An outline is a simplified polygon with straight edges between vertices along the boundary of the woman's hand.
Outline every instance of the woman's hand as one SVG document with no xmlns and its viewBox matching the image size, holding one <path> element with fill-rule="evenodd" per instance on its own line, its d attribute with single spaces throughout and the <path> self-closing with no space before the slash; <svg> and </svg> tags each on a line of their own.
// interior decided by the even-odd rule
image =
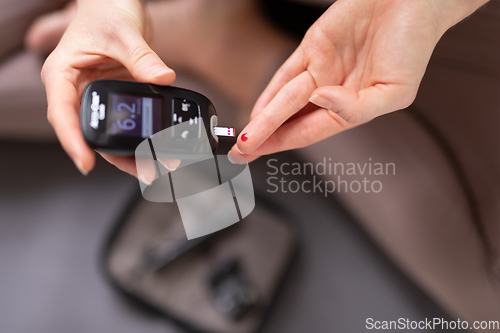
<svg viewBox="0 0 500 333">
<path fill-rule="evenodd" d="M 244 156 L 250 161 L 266 154 L 307 146 L 381 115 L 407 107 L 413 102 L 430 57 L 436 44 L 445 31 L 486 1 L 482 0 L 461 1 L 457 0 L 339 0 L 331 6 L 309 30 L 297 49 L 278 71 L 255 105 L 249 122 L 229 154 Z"/>
<path fill-rule="evenodd" d="M 175 74 L 151 49 L 146 41 L 150 35 L 147 19 L 142 3 L 138 0 L 80 0 L 76 15 L 55 50 L 48 57 L 42 69 L 42 79 L 46 88 L 48 104 L 48 118 L 55 131 L 60 142 L 79 170 L 85 175 L 93 168 L 95 161 L 95 152 L 84 142 L 79 119 L 80 99 L 84 89 L 91 81 L 108 78 L 121 79 L 129 79 L 163 85 L 170 85 L 175 79 Z M 101 154 L 109 161 L 122 170 L 136 176 L 135 159 Z"/>
</svg>

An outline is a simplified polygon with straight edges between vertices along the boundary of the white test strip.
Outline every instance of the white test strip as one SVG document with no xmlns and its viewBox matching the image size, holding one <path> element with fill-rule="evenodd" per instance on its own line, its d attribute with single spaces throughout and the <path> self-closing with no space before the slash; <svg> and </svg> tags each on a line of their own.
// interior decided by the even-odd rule
<svg viewBox="0 0 500 333">
<path fill-rule="evenodd" d="M 214 127 L 214 134 L 218 136 L 222 136 L 233 137 L 235 136 L 235 130 L 234 128 L 222 127 Z"/>
</svg>

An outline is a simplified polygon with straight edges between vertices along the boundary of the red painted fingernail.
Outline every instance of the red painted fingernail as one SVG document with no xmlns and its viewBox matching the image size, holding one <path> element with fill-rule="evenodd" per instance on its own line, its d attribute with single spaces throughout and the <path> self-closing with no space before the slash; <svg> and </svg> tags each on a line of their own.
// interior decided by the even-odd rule
<svg viewBox="0 0 500 333">
<path fill-rule="evenodd" d="M 248 140 L 248 135 L 249 134 L 246 133 L 242 134 L 241 139 L 244 143 L 245 142 Z"/>
</svg>

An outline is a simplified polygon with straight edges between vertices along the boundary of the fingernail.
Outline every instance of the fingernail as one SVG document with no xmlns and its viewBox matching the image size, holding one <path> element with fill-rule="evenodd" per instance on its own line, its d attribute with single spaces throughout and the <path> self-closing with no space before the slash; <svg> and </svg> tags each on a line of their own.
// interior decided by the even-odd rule
<svg viewBox="0 0 500 333">
<path fill-rule="evenodd" d="M 155 77 L 160 77 L 166 74 L 173 72 L 174 71 L 170 69 L 166 69 L 164 70 L 163 70 L 155 74 Z"/>
<path fill-rule="evenodd" d="M 232 155 L 229 151 L 228 155 L 228 159 L 232 164 L 239 165 L 244 165 L 248 163 L 246 159 L 242 157 L 237 155 Z"/>
<path fill-rule="evenodd" d="M 229 161 L 233 164 L 237 164 L 230 153 L 229 151 L 227 156 Z"/>
<path fill-rule="evenodd" d="M 138 177 L 139 181 L 143 183 L 148 186 L 152 183 L 148 181 L 144 174 L 138 174 Z"/>
<path fill-rule="evenodd" d="M 83 176 L 87 176 L 89 172 L 84 169 L 83 164 L 80 160 L 75 159 L 74 162 L 75 165 L 80 172 Z"/>
<path fill-rule="evenodd" d="M 237 144 L 235 145 L 237 150 L 240 154 L 244 155 L 244 154 L 239 148 Z"/>
<path fill-rule="evenodd" d="M 162 165 L 168 170 L 171 171 L 175 171 L 179 166 L 181 162 L 180 160 L 159 160 Z"/>
<path fill-rule="evenodd" d="M 332 107 L 332 102 L 327 99 L 317 94 L 315 94 L 308 100 L 312 103 L 322 108 L 329 109 L 333 108 Z"/>
<path fill-rule="evenodd" d="M 160 77 L 168 73 L 173 72 L 173 70 L 168 68 L 164 68 L 166 67 L 162 65 L 157 65 L 152 67 L 148 70 L 153 74 L 154 77 Z"/>
</svg>

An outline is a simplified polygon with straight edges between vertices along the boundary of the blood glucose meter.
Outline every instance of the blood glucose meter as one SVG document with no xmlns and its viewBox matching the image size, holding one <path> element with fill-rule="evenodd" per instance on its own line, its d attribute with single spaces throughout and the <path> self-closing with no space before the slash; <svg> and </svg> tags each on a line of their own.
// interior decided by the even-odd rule
<svg viewBox="0 0 500 333">
<path fill-rule="evenodd" d="M 134 151 L 141 142 L 166 128 L 183 123 L 187 129 L 175 134 L 175 140 L 195 140 L 199 138 L 202 130 L 206 131 L 212 152 L 216 151 L 218 144 L 218 136 L 234 136 L 234 129 L 217 127 L 218 120 L 215 108 L 208 98 L 196 92 L 181 88 L 128 81 L 106 80 L 99 80 L 89 84 L 83 93 L 81 105 L 80 118 L 83 135 L 87 143 L 93 148 L 100 151 L 117 155 L 134 155 Z"/>
</svg>

